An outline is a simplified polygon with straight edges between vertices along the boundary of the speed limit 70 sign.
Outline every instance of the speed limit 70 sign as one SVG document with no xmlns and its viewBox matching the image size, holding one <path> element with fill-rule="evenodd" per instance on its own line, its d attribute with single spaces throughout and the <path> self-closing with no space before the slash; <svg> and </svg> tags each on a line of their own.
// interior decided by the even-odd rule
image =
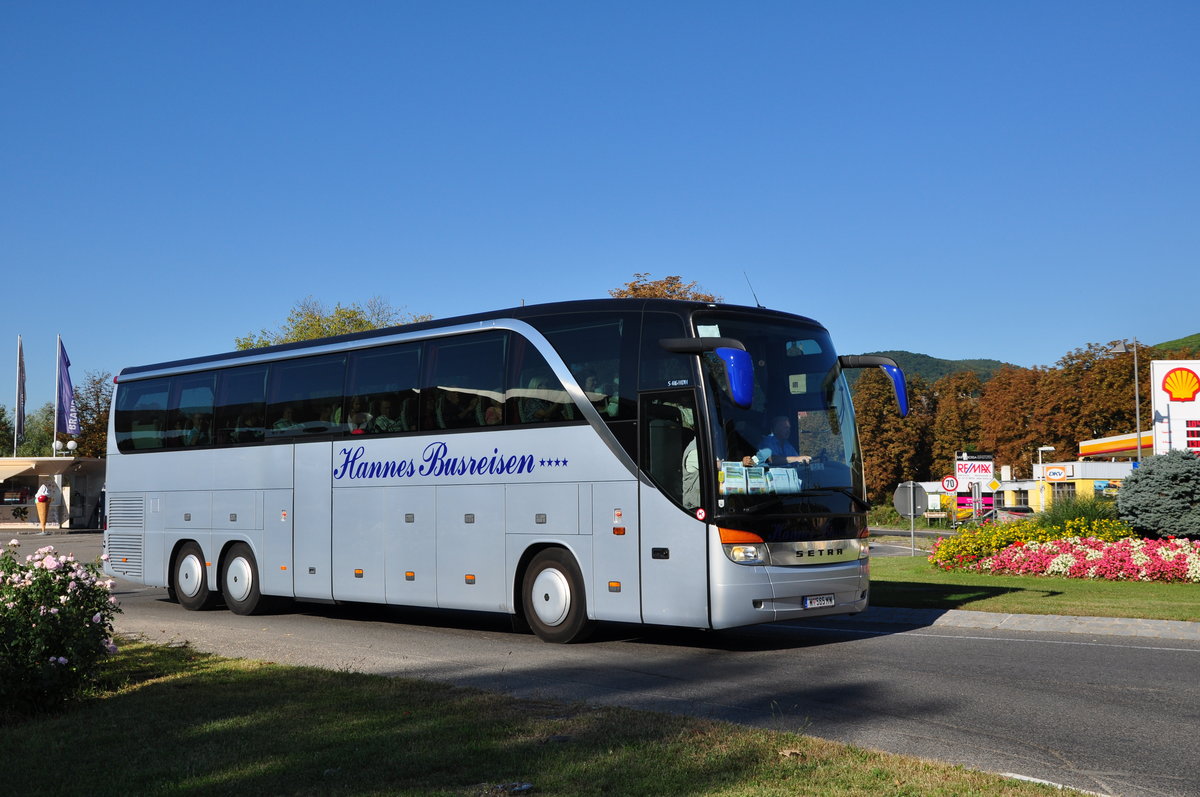
<svg viewBox="0 0 1200 797">
<path fill-rule="evenodd" d="M 941 481 L 942 489 L 946 492 L 956 492 L 958 485 L 958 481 L 956 477 L 952 475 L 946 475 Z"/>
</svg>

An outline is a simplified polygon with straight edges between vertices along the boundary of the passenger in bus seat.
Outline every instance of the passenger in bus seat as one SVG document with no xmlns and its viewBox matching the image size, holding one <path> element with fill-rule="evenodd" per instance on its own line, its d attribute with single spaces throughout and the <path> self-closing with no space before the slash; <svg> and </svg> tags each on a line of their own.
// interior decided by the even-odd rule
<svg viewBox="0 0 1200 797">
<path fill-rule="evenodd" d="M 406 431 L 403 423 L 403 419 L 399 417 L 392 418 L 393 406 L 392 400 L 386 399 L 381 399 L 379 403 L 378 412 L 371 425 L 370 430 L 373 433 L 384 433 L 402 431 Z"/>
<path fill-rule="evenodd" d="M 561 406 L 548 398 L 552 394 L 549 388 L 550 380 L 543 375 L 534 375 L 528 380 L 526 393 L 518 400 L 518 413 L 522 423 L 545 422 L 561 417 Z"/>
<path fill-rule="evenodd" d="M 438 427 L 444 429 L 460 428 L 481 425 L 481 420 L 477 415 L 478 408 L 478 396 L 469 397 L 464 392 L 453 389 L 442 389 L 436 403 L 436 414 Z"/>
</svg>

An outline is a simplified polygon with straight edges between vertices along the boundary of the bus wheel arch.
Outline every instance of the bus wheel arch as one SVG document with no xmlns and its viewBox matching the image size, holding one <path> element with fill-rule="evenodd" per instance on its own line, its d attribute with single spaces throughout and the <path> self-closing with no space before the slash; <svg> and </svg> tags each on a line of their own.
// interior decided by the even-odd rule
<svg viewBox="0 0 1200 797">
<path fill-rule="evenodd" d="M 170 585 L 168 589 L 169 595 L 179 602 L 186 610 L 206 610 L 215 604 L 216 596 L 208 586 L 206 559 L 200 545 L 192 540 L 183 540 L 177 544 L 172 554 Z"/>
<path fill-rule="evenodd" d="M 521 573 L 517 610 L 533 633 L 546 642 L 564 643 L 583 640 L 590 633 L 593 623 L 588 619 L 585 586 L 581 571 L 573 554 L 565 548 L 549 545 L 527 554 Z"/>
</svg>

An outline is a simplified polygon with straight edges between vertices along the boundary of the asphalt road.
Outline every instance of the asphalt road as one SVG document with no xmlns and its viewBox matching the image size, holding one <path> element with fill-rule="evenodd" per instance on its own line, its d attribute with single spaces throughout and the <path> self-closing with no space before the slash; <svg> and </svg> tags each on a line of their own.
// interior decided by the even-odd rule
<svg viewBox="0 0 1200 797">
<path fill-rule="evenodd" d="M 587 701 L 710 717 L 766 727 L 793 730 L 868 747 L 1045 780 L 1101 794 L 1200 796 L 1200 641 L 916 624 L 855 622 L 833 619 L 755 627 L 722 633 L 607 625 L 587 644 L 556 646 L 510 632 L 505 617 L 384 607 L 302 605 L 287 614 L 243 618 L 223 610 L 194 613 L 166 601 L 165 590 L 118 582 L 118 630 L 160 642 L 183 641 L 218 654 L 442 681 L 529 697 Z M 84 558 L 99 552 L 100 535 L 73 535 L 49 541 Z"/>
</svg>

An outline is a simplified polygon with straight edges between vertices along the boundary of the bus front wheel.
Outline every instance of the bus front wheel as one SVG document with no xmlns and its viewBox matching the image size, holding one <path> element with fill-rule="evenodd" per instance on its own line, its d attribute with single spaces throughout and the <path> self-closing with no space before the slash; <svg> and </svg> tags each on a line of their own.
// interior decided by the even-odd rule
<svg viewBox="0 0 1200 797">
<path fill-rule="evenodd" d="M 183 544 L 178 550 L 174 558 L 172 591 L 181 605 L 188 610 L 202 610 L 211 607 L 214 601 L 214 596 L 209 589 L 207 581 L 206 563 L 202 550 L 197 543 L 189 541 Z"/>
<path fill-rule="evenodd" d="M 582 640 L 591 631 L 591 624 L 587 617 L 586 603 L 582 577 L 573 557 L 562 548 L 550 548 L 540 552 L 533 558 L 524 574 L 522 595 L 524 617 L 535 634 L 545 642 L 564 643 Z"/>
</svg>

